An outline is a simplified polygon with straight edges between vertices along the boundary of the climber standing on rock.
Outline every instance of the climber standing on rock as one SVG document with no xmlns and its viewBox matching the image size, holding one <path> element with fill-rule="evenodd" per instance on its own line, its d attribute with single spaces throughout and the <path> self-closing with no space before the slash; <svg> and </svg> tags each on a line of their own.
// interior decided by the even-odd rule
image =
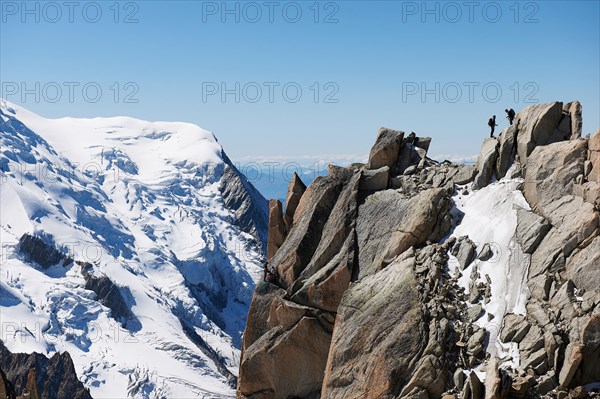
<svg viewBox="0 0 600 399">
<path fill-rule="evenodd" d="M 490 138 L 494 138 L 494 135 L 495 127 L 499 125 L 496 124 L 496 115 L 492 115 L 494 116 L 488 120 L 488 125 L 491 129 Z"/>
<path fill-rule="evenodd" d="M 512 125 L 515 117 L 515 113 L 514 109 L 511 108 L 509 111 L 509 109 L 505 109 L 505 111 L 507 114 L 507 118 L 509 121 L 510 125 Z"/>
</svg>

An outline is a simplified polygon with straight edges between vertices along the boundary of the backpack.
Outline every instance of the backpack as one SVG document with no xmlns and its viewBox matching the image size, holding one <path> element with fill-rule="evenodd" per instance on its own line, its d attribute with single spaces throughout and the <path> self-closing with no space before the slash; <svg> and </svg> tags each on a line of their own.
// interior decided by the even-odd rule
<svg viewBox="0 0 600 399">
<path fill-rule="evenodd" d="M 490 118 L 488 122 L 488 126 L 492 127 L 493 125 L 494 127 L 494 122 L 492 118 Z"/>
</svg>

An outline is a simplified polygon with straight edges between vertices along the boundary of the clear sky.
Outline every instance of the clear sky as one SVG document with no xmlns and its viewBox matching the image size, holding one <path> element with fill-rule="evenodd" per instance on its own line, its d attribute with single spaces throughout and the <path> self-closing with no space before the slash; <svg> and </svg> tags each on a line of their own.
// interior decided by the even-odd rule
<svg viewBox="0 0 600 399">
<path fill-rule="evenodd" d="M 85 1 L 27 2 L 1 1 L 0 72 L 2 96 L 47 117 L 127 115 L 144 119 L 189 121 L 214 132 L 232 159 L 324 157 L 356 158 L 367 154 L 378 128 L 384 126 L 434 137 L 431 154 L 463 156 L 478 154 L 481 141 L 488 133 L 487 119 L 495 113 L 505 128 L 504 108 L 511 107 L 518 111 L 530 103 L 579 99 L 584 108 L 584 134 L 599 129 L 600 89 L 600 10 L 598 1 L 449 2 L 375 1 L 221 2 L 191 1 L 89 2 Z"/>
</svg>

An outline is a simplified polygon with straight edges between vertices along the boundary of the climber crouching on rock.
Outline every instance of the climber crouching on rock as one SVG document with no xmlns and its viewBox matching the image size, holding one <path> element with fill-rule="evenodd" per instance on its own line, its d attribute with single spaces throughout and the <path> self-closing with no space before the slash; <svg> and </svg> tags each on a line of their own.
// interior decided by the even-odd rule
<svg viewBox="0 0 600 399">
<path fill-rule="evenodd" d="M 268 261 L 266 261 L 263 270 L 263 282 L 269 283 L 272 284 L 279 286 L 275 273 L 274 272 L 270 270 Z"/>
</svg>

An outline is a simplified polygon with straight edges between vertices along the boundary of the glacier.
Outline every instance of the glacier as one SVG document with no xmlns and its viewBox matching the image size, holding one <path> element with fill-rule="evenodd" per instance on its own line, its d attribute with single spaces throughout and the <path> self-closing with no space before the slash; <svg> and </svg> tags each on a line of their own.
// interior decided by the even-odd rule
<svg viewBox="0 0 600 399">
<path fill-rule="evenodd" d="M 150 122 L 124 117 L 83 119 L 79 118 L 46 119 L 12 103 L 2 102 L 0 109 L 0 311 L 0 338 L 11 352 L 37 352 L 47 355 L 68 351 L 73 359 L 77 374 L 94 398 L 234 397 L 241 338 L 253 290 L 262 273 L 268 209 L 267 201 L 234 166 L 213 134 L 189 123 Z M 57 264 L 45 265 L 40 259 L 45 249 L 65 255 Z M 117 312 L 114 297 L 127 308 L 127 312 Z"/>
</svg>

